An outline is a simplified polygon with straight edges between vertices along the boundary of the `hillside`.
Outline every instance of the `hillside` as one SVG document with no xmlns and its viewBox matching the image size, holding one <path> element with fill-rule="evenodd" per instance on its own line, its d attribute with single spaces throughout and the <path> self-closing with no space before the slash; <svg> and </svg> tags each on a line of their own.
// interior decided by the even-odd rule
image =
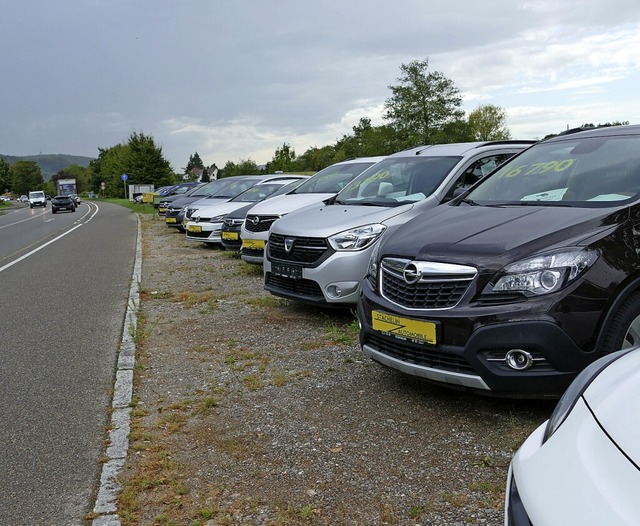
<svg viewBox="0 0 640 526">
<path fill-rule="evenodd" d="M 23 156 L 15 156 L 0 154 L 0 158 L 3 159 L 11 165 L 18 161 L 35 161 L 41 169 L 45 181 L 50 180 L 52 175 L 66 168 L 72 164 L 76 164 L 86 168 L 93 159 L 90 157 L 61 154 L 43 154 Z"/>
</svg>

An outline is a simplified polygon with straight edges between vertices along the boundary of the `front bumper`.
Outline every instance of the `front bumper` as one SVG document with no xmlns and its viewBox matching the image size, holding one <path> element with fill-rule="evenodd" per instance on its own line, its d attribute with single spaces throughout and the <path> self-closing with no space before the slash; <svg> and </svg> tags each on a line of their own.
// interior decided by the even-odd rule
<svg viewBox="0 0 640 526">
<path fill-rule="evenodd" d="M 223 226 L 221 233 L 221 244 L 227 249 L 237 251 L 241 250 L 242 244 L 242 240 L 240 236 L 241 231 L 240 227 L 231 227 Z"/>
<path fill-rule="evenodd" d="M 186 239 L 194 241 L 199 241 L 209 243 L 221 244 L 221 234 L 222 222 L 213 223 L 207 222 L 190 222 L 185 225 L 186 235 Z"/>
<path fill-rule="evenodd" d="M 594 359 L 593 353 L 583 352 L 572 338 L 549 316 L 541 313 L 540 305 L 519 304 L 420 311 L 405 310 L 373 293 L 370 282 L 365 279 L 362 283 L 362 293 L 357 310 L 361 326 L 360 341 L 364 353 L 381 364 L 434 382 L 509 397 L 544 398 L 558 398 L 579 372 Z M 507 353 L 513 349 L 525 350 L 533 359 L 533 365 L 527 369 L 515 370 L 507 365 Z M 434 331 L 434 341 L 416 339 L 411 332 L 401 332 L 415 321 L 428 324 Z M 395 327 L 373 329 L 373 312 L 377 318 L 385 317 L 398 320 Z M 584 315 L 581 327 L 594 327 L 593 320 L 589 314 L 573 313 L 574 317 Z"/>
<path fill-rule="evenodd" d="M 355 305 L 358 299 L 361 282 L 365 274 L 373 247 L 373 245 L 364 250 L 355 252 L 343 251 L 338 252 L 331 250 L 314 266 L 306 266 L 287 261 L 271 260 L 267 253 L 264 263 L 265 279 L 265 289 L 275 295 L 317 304 L 331 304 L 349 306 Z M 285 269 L 295 267 L 300 274 L 294 277 L 292 273 L 287 273 Z"/>
</svg>

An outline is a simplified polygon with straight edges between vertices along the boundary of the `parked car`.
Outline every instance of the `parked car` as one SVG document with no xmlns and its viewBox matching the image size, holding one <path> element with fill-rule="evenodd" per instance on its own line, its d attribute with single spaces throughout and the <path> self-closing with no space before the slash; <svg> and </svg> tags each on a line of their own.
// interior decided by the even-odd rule
<svg viewBox="0 0 640 526">
<path fill-rule="evenodd" d="M 19 201 L 22 203 L 27 203 L 29 200 L 28 196 L 23 194 L 23 195 L 20 196 Z"/>
<path fill-rule="evenodd" d="M 303 183 L 289 193 L 258 204 L 250 211 L 241 229 L 241 236 L 243 241 L 241 252 L 242 259 L 250 263 L 263 264 L 264 246 L 267 242 L 269 229 L 275 220 L 295 210 L 311 205 L 315 205 L 333 197 L 353 179 L 363 171 L 385 157 L 367 157 L 353 159 L 333 164 L 316 173 Z"/>
<path fill-rule="evenodd" d="M 264 262 L 265 289 L 276 295 L 315 304 L 343 306 L 356 305 L 361 281 L 365 276 L 368 262 L 375 244 L 381 236 L 423 212 L 453 198 L 515 154 L 532 145 L 535 141 L 486 141 L 480 142 L 423 146 L 406 150 L 390 156 L 364 171 L 340 191 L 335 198 L 325 203 L 295 211 L 275 221 L 271 227 Z"/>
<path fill-rule="evenodd" d="M 173 197 L 177 199 L 178 197 L 186 195 L 194 189 L 204 184 L 200 182 L 184 182 L 178 184 L 160 188 L 157 192 L 157 196 L 154 195 L 153 199 L 154 207 L 159 208 L 160 215 L 163 215 L 166 207 L 167 200 Z"/>
<path fill-rule="evenodd" d="M 306 176 L 300 175 L 296 176 L 277 176 L 265 178 L 230 200 L 197 209 L 192 215 L 185 227 L 187 239 L 204 242 L 208 244 L 217 244 L 222 245 L 222 228 L 224 221 L 228 214 L 240 208 L 244 208 L 249 204 L 254 204 L 264 200 L 277 191 L 291 185 L 297 186 Z"/>
<path fill-rule="evenodd" d="M 185 210 L 187 205 L 193 202 L 212 195 L 218 192 L 235 181 L 235 177 L 229 177 L 215 180 L 193 189 L 183 195 L 175 196 L 169 196 L 161 201 L 159 210 L 164 210 L 165 221 L 168 227 L 177 228 L 182 231 L 185 229 L 183 223 Z"/>
<path fill-rule="evenodd" d="M 384 365 L 443 384 L 506 396 L 558 398 L 579 372 L 597 358 L 621 348 L 625 341 L 637 343 L 640 318 L 640 258 L 637 239 L 640 218 L 640 126 L 618 126 L 564 134 L 539 143 L 516 155 L 457 199 L 419 215 L 383 237 L 375 247 L 357 307 L 361 326 L 360 341 L 365 354 Z"/>
<path fill-rule="evenodd" d="M 221 243 L 224 248 L 229 250 L 240 251 L 242 245 L 241 232 L 241 228 L 246 218 L 247 214 L 257 203 L 250 203 L 228 213 L 225 218 L 221 227 Z M 291 184 L 285 185 L 270 195 L 265 198 L 270 199 L 285 194 L 290 193 L 292 189 L 303 183 L 305 179 L 300 179 Z"/>
<path fill-rule="evenodd" d="M 258 183 L 265 181 L 272 181 L 280 179 L 289 179 L 292 177 L 305 177 L 301 175 L 283 174 L 277 175 L 253 175 L 235 176 L 230 184 L 224 187 L 213 194 L 201 199 L 194 201 L 185 207 L 184 212 L 183 226 L 186 226 L 196 212 L 203 208 L 213 206 L 232 199 Z"/>
<path fill-rule="evenodd" d="M 61 210 L 65 210 L 75 212 L 77 206 L 75 201 L 71 195 L 57 195 L 52 198 L 51 203 L 51 207 L 53 215 L 54 214 Z"/>
<path fill-rule="evenodd" d="M 505 501 L 505 526 L 555 525 L 608 526 L 637 525 L 640 517 L 640 501 L 637 490 L 640 477 L 640 348 L 632 347 L 602 357 L 583 370 L 563 395 L 550 418 L 534 431 L 515 454 L 509 468 Z"/>
</svg>

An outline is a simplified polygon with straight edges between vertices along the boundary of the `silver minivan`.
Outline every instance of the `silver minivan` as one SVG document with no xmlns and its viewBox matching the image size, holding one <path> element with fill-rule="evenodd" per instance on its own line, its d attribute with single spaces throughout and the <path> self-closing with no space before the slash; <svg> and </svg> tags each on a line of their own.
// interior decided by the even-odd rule
<svg viewBox="0 0 640 526">
<path fill-rule="evenodd" d="M 357 302 L 359 290 L 373 247 L 382 235 L 419 214 L 448 200 L 479 180 L 515 154 L 528 147 L 536 141 L 487 141 L 481 142 L 421 146 L 393 154 L 363 172 L 343 189 L 328 203 L 302 209 L 282 217 L 271 225 L 264 261 L 264 288 L 275 295 L 321 305 L 332 304 L 350 306 Z"/>
</svg>

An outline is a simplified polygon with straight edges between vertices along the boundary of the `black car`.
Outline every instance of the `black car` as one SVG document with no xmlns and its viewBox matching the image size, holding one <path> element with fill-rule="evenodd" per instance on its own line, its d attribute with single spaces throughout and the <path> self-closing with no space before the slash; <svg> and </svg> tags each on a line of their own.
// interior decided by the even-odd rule
<svg viewBox="0 0 640 526">
<path fill-rule="evenodd" d="M 437 383 L 505 396 L 542 398 L 559 396 L 579 371 L 599 357 L 640 342 L 640 126 L 618 126 L 564 134 L 536 144 L 510 160 L 458 198 L 418 216 L 381 239 L 371 259 L 358 304 L 358 316 L 361 324 L 360 341 L 364 354 L 385 365 Z"/>
<path fill-rule="evenodd" d="M 51 203 L 52 213 L 54 214 L 61 210 L 65 210 L 73 212 L 77 211 L 76 210 L 76 203 L 74 199 L 71 195 L 57 195 L 51 199 Z"/>
</svg>

